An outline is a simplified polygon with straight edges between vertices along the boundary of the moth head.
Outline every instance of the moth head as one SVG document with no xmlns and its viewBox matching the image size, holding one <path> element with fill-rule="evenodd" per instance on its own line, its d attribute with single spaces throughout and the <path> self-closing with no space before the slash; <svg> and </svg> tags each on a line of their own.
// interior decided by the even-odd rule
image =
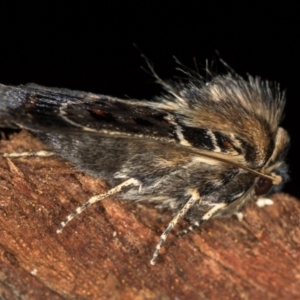
<svg viewBox="0 0 300 300">
<path fill-rule="evenodd" d="M 280 190 L 284 183 L 288 180 L 287 167 L 284 161 L 289 145 L 289 137 L 286 131 L 279 126 L 282 117 L 286 99 L 278 84 L 262 80 L 257 77 L 248 76 L 246 79 L 233 72 L 227 74 L 212 76 L 208 82 L 202 77 L 194 77 L 190 74 L 188 82 L 164 82 L 154 73 L 157 80 L 164 88 L 167 93 L 160 98 L 160 104 L 155 103 L 155 107 L 168 111 L 170 116 L 167 120 L 174 128 L 175 135 L 181 145 L 195 149 L 205 149 L 211 153 L 201 153 L 202 156 L 209 157 L 222 161 L 256 175 L 254 190 L 257 196 L 268 194 Z"/>
<path fill-rule="evenodd" d="M 255 188 L 255 192 L 257 196 L 274 193 L 280 191 L 285 183 L 289 180 L 288 167 L 284 160 L 286 156 L 288 150 L 290 146 L 290 141 L 288 133 L 283 128 L 279 127 L 276 134 L 273 152 L 262 172 L 265 174 L 270 174 L 273 179 L 269 178 L 260 177 L 256 184 Z"/>
</svg>

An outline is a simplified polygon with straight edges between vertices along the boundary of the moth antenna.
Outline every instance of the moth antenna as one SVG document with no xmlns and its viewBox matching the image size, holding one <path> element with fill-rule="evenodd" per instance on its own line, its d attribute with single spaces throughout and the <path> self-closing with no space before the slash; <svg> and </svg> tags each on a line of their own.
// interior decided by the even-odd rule
<svg viewBox="0 0 300 300">
<path fill-rule="evenodd" d="M 152 258 L 150 262 L 151 265 L 155 265 L 159 252 L 168 235 L 178 222 L 180 218 L 182 218 L 187 212 L 196 202 L 201 200 L 201 198 L 199 194 L 196 190 L 192 190 L 191 192 L 192 196 L 191 197 L 185 204 L 181 209 L 170 222 L 167 227 L 160 237 L 160 239 L 153 254 Z"/>
<path fill-rule="evenodd" d="M 282 176 L 274 174 L 268 175 L 252 169 L 247 167 L 243 165 L 223 158 L 215 155 L 202 152 L 201 151 L 201 156 L 208 157 L 215 160 L 220 161 L 233 166 L 237 168 L 242 169 L 248 172 L 260 177 L 265 178 L 273 182 L 274 185 L 279 185 L 282 181 Z M 198 153 L 196 150 L 195 153 Z"/>
<path fill-rule="evenodd" d="M 111 189 L 105 193 L 91 197 L 86 203 L 79 207 L 78 207 L 61 222 L 56 233 L 61 233 L 63 229 L 71 220 L 82 212 L 87 208 L 93 204 L 119 192 L 125 187 L 132 186 L 130 185 L 137 186 L 141 185 L 139 181 L 133 178 L 130 178 L 121 184 Z"/>
</svg>

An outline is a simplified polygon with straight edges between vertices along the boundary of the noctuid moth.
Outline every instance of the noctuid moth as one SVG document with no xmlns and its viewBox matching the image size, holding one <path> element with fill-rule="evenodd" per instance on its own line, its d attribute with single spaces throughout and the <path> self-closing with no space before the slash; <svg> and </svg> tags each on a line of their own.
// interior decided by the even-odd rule
<svg viewBox="0 0 300 300">
<path fill-rule="evenodd" d="M 209 219 L 227 217 L 237 212 L 251 198 L 278 191 L 287 179 L 287 167 L 284 161 L 289 144 L 289 137 L 286 131 L 279 126 L 285 103 L 285 94 L 281 93 L 277 85 L 249 76 L 245 79 L 233 72 L 222 75 L 211 76 L 210 80 L 185 72 L 191 77 L 185 82 L 166 82 L 160 79 L 150 66 L 156 79 L 164 89 L 164 94 L 150 101 L 142 100 L 123 100 L 108 96 L 56 88 L 50 88 L 32 84 L 15 87 L 0 85 L 0 127 L 24 128 L 32 132 L 53 149 L 56 153 L 70 161 L 82 171 L 95 177 L 106 179 L 112 188 L 106 193 L 92 197 L 82 206 L 69 215 L 59 226 L 58 233 L 76 216 L 92 204 L 114 194 L 123 199 L 153 202 L 160 207 L 174 211 L 174 216 L 162 234 L 151 259 L 151 264 L 154 265 L 160 249 L 169 234 L 180 218 L 186 218 L 190 223 L 190 227 L 182 233 L 187 233 Z M 54 153 L 43 151 L 35 153 L 4 153 L 6 157 L 34 155 L 46 156 Z"/>
</svg>

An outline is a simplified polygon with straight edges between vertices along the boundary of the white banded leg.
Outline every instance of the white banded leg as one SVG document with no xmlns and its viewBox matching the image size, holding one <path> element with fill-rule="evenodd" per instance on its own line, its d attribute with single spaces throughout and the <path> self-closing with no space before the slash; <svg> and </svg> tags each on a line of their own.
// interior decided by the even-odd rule
<svg viewBox="0 0 300 300">
<path fill-rule="evenodd" d="M 180 218 L 182 218 L 187 212 L 195 203 L 195 202 L 200 200 L 201 199 L 199 194 L 197 193 L 199 192 L 194 192 L 193 191 L 192 196 L 182 208 L 171 221 L 168 225 L 166 229 L 162 234 L 154 252 L 152 258 L 150 262 L 151 265 L 155 265 L 156 260 L 160 250 L 168 235 L 178 222 Z"/>
<path fill-rule="evenodd" d="M 182 236 L 192 231 L 196 228 L 198 227 L 213 216 L 213 214 L 217 212 L 220 208 L 221 209 L 227 205 L 228 204 L 223 203 L 219 203 L 219 204 L 214 205 L 214 207 L 209 210 L 205 215 L 203 215 L 199 222 L 195 222 L 191 224 L 188 228 L 188 229 L 182 231 L 177 235 Z"/>
<path fill-rule="evenodd" d="M 66 225 L 69 222 L 76 216 L 79 214 L 91 205 L 106 198 L 119 192 L 125 187 L 131 186 L 132 185 L 136 186 L 140 186 L 141 184 L 137 179 L 131 178 L 121 184 L 111 189 L 105 193 L 91 197 L 86 203 L 81 206 L 77 208 L 70 214 L 61 222 L 58 228 L 57 233 L 61 233 L 63 229 Z"/>
<path fill-rule="evenodd" d="M 215 204 L 207 213 L 202 216 L 201 220 L 202 222 L 206 221 L 212 217 L 217 211 L 227 206 L 229 204 L 227 204 L 223 202 L 221 203 Z"/>
<path fill-rule="evenodd" d="M 178 233 L 179 238 L 180 237 L 194 230 L 201 225 L 204 221 L 200 220 L 199 222 L 192 223 L 188 228 Z"/>
<path fill-rule="evenodd" d="M 16 152 L 10 153 L 4 153 L 0 155 L 0 156 L 5 157 L 15 158 L 20 157 L 38 156 L 39 157 L 47 157 L 55 155 L 58 155 L 54 152 L 41 150 L 42 151 L 30 152 L 26 152 L 14 153 Z"/>
</svg>

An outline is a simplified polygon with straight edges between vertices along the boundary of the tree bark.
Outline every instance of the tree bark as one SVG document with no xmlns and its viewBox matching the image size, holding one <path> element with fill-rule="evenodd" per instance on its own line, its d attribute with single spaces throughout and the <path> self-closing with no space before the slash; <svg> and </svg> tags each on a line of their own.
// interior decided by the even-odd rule
<svg viewBox="0 0 300 300">
<path fill-rule="evenodd" d="M 194 232 L 179 239 L 175 234 L 189 225 L 185 221 L 181 222 L 169 236 L 154 267 L 149 262 L 159 237 L 172 217 L 172 212 L 158 210 L 151 205 L 121 201 L 116 198 L 108 198 L 92 206 L 69 223 L 60 235 L 56 233 L 59 223 L 78 206 L 84 203 L 92 196 L 106 191 L 108 187 L 104 182 L 76 171 L 70 163 L 58 157 L 40 158 L 42 157 L 6 158 L 1 157 L 0 165 L 0 299 L 220 299 L 300 299 L 300 206 L 297 200 L 285 194 L 272 195 L 274 205 L 258 209 L 254 201 L 248 204 L 243 211 L 245 219 L 238 221 L 236 217 L 220 220 L 211 220 Z M 46 148 L 26 131 L 11 136 L 10 140 L 0 140 L 1 153 L 10 152 L 35 151 Z"/>
</svg>

